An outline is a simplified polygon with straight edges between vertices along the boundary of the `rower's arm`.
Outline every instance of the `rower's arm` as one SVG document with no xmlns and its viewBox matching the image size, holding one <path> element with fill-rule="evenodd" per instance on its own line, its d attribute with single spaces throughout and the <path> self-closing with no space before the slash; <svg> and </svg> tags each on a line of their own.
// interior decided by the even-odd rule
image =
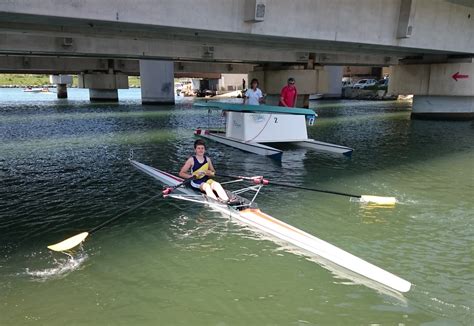
<svg viewBox="0 0 474 326">
<path fill-rule="evenodd" d="M 210 158 L 209 157 L 207 158 L 209 165 L 209 170 L 212 171 L 212 175 L 207 175 L 210 176 L 215 176 L 215 172 L 216 172 L 214 167 Z"/>
<path fill-rule="evenodd" d="M 179 176 L 186 179 L 193 177 L 193 175 L 188 173 L 192 166 L 193 162 L 192 158 L 190 157 L 185 163 L 182 167 L 179 173 Z"/>
<path fill-rule="evenodd" d="M 288 107 L 288 105 L 285 100 L 284 93 L 284 89 L 282 89 L 280 96 L 280 102 L 284 105 L 282 106 Z"/>
</svg>

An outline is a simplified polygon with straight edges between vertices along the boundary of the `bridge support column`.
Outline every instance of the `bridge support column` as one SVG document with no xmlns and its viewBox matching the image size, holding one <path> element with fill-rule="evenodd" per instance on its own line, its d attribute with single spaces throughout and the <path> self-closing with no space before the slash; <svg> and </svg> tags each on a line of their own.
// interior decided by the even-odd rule
<svg viewBox="0 0 474 326">
<path fill-rule="evenodd" d="M 331 72 L 326 67 L 316 66 L 310 69 L 304 69 L 304 67 L 293 67 L 270 69 L 260 68 L 249 73 L 248 77 L 249 83 L 254 78 L 258 78 L 261 90 L 267 94 L 266 104 L 271 105 L 278 105 L 281 90 L 287 83 L 289 77 L 295 78 L 298 95 L 296 106 L 299 107 L 308 107 L 308 99 L 311 94 L 329 94 L 329 76 Z M 338 90 L 340 95 L 341 86 Z M 341 80 L 339 80 L 339 85 L 341 85 Z"/>
<path fill-rule="evenodd" d="M 170 61 L 144 60 L 140 60 L 140 76 L 141 86 L 142 104 L 172 105 L 175 103 L 174 90 L 174 63 Z"/>
<path fill-rule="evenodd" d="M 90 88 L 89 91 L 90 101 L 95 102 L 118 102 L 118 90 L 116 89 L 94 89 Z"/>
<path fill-rule="evenodd" d="M 60 99 L 66 99 L 68 97 L 67 90 L 67 84 L 57 84 L 57 98 Z"/>
<path fill-rule="evenodd" d="M 108 73 L 83 73 L 78 76 L 79 88 L 89 88 L 90 101 L 111 102 L 118 102 L 118 93 L 117 89 L 128 89 L 128 76 L 120 73 L 115 73 L 112 71 Z"/>
<path fill-rule="evenodd" d="M 57 98 L 60 99 L 66 99 L 68 95 L 67 94 L 67 84 L 71 85 L 72 83 L 72 76 L 68 75 L 50 75 L 50 83 L 58 85 L 57 86 Z"/>
<path fill-rule="evenodd" d="M 325 94 L 323 94 L 324 98 L 334 98 L 334 99 L 343 97 L 342 96 L 342 87 L 343 67 L 341 66 L 325 66 L 324 69 L 327 73 L 328 92 Z"/>
<path fill-rule="evenodd" d="M 474 120 L 474 62 L 472 58 L 463 60 L 471 62 L 424 64 L 410 64 L 393 66 L 389 84 L 389 93 L 394 94 L 414 94 L 413 101 L 412 118 L 440 120 Z"/>
</svg>

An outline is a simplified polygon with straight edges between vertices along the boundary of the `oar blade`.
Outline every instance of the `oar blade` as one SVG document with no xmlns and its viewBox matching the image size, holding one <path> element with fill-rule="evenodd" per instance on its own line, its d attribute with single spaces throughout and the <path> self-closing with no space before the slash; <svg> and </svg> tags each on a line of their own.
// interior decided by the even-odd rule
<svg viewBox="0 0 474 326">
<path fill-rule="evenodd" d="M 367 203 L 371 204 L 371 203 L 375 204 L 380 205 L 394 206 L 397 202 L 397 201 L 395 197 L 386 197 L 367 195 L 362 195 L 360 198 L 360 202 Z"/>
<path fill-rule="evenodd" d="M 69 250 L 75 247 L 85 240 L 86 238 L 89 234 L 88 232 L 83 232 L 81 233 L 76 235 L 58 243 L 48 246 L 48 249 L 60 252 Z"/>
</svg>

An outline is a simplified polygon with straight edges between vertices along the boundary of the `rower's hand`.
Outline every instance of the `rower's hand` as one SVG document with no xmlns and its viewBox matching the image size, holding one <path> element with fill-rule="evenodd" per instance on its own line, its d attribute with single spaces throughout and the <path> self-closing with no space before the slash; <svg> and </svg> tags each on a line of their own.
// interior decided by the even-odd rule
<svg viewBox="0 0 474 326">
<path fill-rule="evenodd" d="M 200 178 L 206 175 L 206 172 L 202 171 L 198 171 L 200 172 L 196 172 L 195 175 L 197 178 Z"/>
<path fill-rule="evenodd" d="M 206 176 L 211 177 L 215 176 L 215 173 L 214 172 L 210 170 L 206 170 L 205 173 Z"/>
</svg>

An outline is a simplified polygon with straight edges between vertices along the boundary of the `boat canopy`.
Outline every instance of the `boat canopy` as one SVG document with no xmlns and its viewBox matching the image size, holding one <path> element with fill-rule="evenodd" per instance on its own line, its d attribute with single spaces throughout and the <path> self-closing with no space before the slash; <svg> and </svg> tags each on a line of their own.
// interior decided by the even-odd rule
<svg viewBox="0 0 474 326">
<path fill-rule="evenodd" d="M 294 115 L 304 115 L 308 118 L 314 118 L 318 116 L 314 111 L 310 109 L 300 108 L 291 108 L 278 106 L 262 105 L 246 105 L 234 103 L 214 102 L 200 102 L 194 104 L 195 107 L 202 108 L 211 108 L 223 110 L 227 111 L 242 112 L 267 113 L 291 114 Z"/>
</svg>

